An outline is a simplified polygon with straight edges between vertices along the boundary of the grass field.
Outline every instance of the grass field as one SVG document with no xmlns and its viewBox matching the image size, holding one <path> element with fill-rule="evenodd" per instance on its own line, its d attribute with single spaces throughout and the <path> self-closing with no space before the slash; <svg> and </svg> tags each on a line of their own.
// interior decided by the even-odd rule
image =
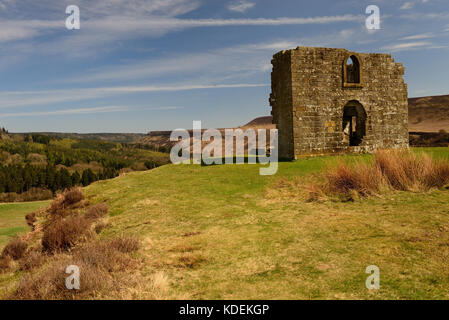
<svg viewBox="0 0 449 320">
<path fill-rule="evenodd" d="M 87 188 L 85 193 L 95 197 L 95 201 L 107 201 L 111 207 L 111 227 L 105 234 L 133 234 L 142 237 L 145 242 L 143 253 L 147 262 L 142 273 L 149 277 L 161 271 L 168 277 L 169 288 L 164 297 L 169 298 L 214 299 L 350 299 L 380 298 L 407 299 L 449 298 L 449 276 L 446 271 L 449 254 L 449 190 L 435 190 L 428 193 L 392 192 L 381 197 L 344 203 L 328 201 L 313 203 L 307 203 L 299 193 L 296 197 L 277 189 L 280 177 L 301 177 L 305 181 L 328 165 L 334 165 L 338 159 L 354 160 L 370 156 L 346 156 L 342 157 L 325 157 L 281 163 L 276 176 L 259 176 L 257 165 L 228 165 L 207 167 L 193 166 L 166 166 L 144 173 L 133 173 L 121 178 L 97 183 Z M 381 289 L 372 293 L 365 288 L 365 270 L 370 264 L 380 267 Z M 415 149 L 415 151 L 433 153 L 436 158 L 449 158 L 449 148 Z"/>
<path fill-rule="evenodd" d="M 323 201 L 307 203 L 302 190 L 291 191 L 283 187 L 282 180 L 298 178 L 306 183 L 314 175 L 319 175 L 325 167 L 334 165 L 339 161 L 369 160 L 370 156 L 349 155 L 337 157 L 323 157 L 280 163 L 278 173 L 273 176 L 259 176 L 259 165 L 225 165 L 217 166 L 169 165 L 145 172 L 136 172 L 111 180 L 97 182 L 84 189 L 85 194 L 94 202 L 106 201 L 110 207 L 110 227 L 102 231 L 103 238 L 121 234 L 136 235 L 142 239 L 144 244 L 139 254 L 145 263 L 139 273 L 150 284 L 159 279 L 160 299 L 437 299 L 449 299 L 449 275 L 446 270 L 449 257 L 449 190 L 434 190 L 427 193 L 390 192 L 381 196 L 352 202 Z M 370 291 L 365 288 L 366 268 L 369 264 L 380 267 L 380 290 Z M 431 153 L 437 158 L 449 158 L 449 148 L 414 149 L 413 151 Z M 133 292 L 132 298 L 149 298 L 147 290 L 124 288 Z M 8 214 L 23 219 L 28 210 L 24 210 Z M 0 207 L 2 220 L 6 210 Z"/>
<path fill-rule="evenodd" d="M 0 204 L 0 248 L 4 246 L 9 239 L 18 234 L 27 233 L 30 229 L 25 220 L 25 215 L 45 206 L 50 202 L 48 201 L 38 201 L 36 202 L 18 203 L 14 203 Z"/>
</svg>

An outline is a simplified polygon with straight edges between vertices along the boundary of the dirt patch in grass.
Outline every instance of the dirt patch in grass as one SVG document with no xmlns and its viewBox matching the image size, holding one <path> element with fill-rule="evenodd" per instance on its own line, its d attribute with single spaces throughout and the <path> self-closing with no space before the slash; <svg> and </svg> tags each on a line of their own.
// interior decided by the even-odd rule
<svg viewBox="0 0 449 320">
<path fill-rule="evenodd" d="M 180 268 L 186 268 L 193 269 L 198 267 L 207 260 L 202 256 L 200 254 L 196 254 L 188 252 L 189 253 L 183 253 L 181 256 L 177 257 L 176 261 L 174 264 L 175 267 Z"/>
</svg>

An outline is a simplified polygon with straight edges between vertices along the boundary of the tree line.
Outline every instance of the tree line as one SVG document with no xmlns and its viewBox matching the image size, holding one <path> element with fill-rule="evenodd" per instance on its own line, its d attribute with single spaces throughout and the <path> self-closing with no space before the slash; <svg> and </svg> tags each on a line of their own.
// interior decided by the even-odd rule
<svg viewBox="0 0 449 320">
<path fill-rule="evenodd" d="M 34 188 L 50 189 L 53 193 L 58 190 L 68 189 L 74 186 L 86 186 L 96 181 L 113 178 L 119 175 L 118 171 L 113 168 L 105 168 L 97 174 L 93 172 L 90 168 L 84 170 L 81 174 L 77 171 L 71 173 L 65 168 L 57 169 L 54 165 L 40 166 L 27 165 L 8 165 L 6 166 L 0 165 L 0 193 L 22 193 Z"/>
</svg>

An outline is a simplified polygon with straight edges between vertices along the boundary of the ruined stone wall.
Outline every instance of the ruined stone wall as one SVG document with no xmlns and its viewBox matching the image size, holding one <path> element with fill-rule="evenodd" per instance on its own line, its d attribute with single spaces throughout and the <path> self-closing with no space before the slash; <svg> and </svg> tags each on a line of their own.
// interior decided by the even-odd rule
<svg viewBox="0 0 449 320">
<path fill-rule="evenodd" d="M 297 49 L 280 52 L 274 56 L 272 79 L 272 104 L 273 123 L 277 124 L 279 131 L 281 157 L 297 158 L 303 156 L 341 153 L 348 152 L 371 152 L 378 148 L 408 148 L 408 114 L 407 87 L 402 78 L 405 68 L 388 54 L 357 54 L 341 49 L 298 47 Z M 343 132 L 343 108 L 351 101 L 355 101 L 362 105 L 366 113 L 365 134 L 359 146 L 350 146 Z M 359 85 L 344 85 L 344 68 L 346 59 L 354 54 L 360 62 L 361 80 Z"/>
<path fill-rule="evenodd" d="M 276 124 L 279 131 L 279 156 L 285 158 L 294 158 L 293 123 L 292 102 L 292 81 L 291 58 L 290 52 L 276 54 L 272 62 L 273 66 L 272 79 L 272 93 L 270 97 L 270 102 L 272 106 L 273 123 Z"/>
</svg>

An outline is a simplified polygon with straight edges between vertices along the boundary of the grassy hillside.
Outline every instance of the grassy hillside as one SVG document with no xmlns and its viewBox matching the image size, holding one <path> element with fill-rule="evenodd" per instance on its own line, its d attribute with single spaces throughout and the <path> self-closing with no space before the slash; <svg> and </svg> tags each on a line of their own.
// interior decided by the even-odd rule
<svg viewBox="0 0 449 320">
<path fill-rule="evenodd" d="M 332 299 L 369 298 L 448 299 L 449 278 L 447 274 L 447 263 L 449 255 L 449 190 L 435 190 L 427 193 L 391 192 L 383 196 L 352 202 L 306 202 L 301 192 L 293 193 L 283 186 L 285 178 L 300 177 L 305 183 L 314 174 L 319 174 L 327 165 L 334 165 L 340 159 L 351 161 L 362 158 L 368 160 L 371 156 L 344 156 L 340 157 L 323 157 L 280 164 L 279 173 L 274 176 L 259 176 L 258 165 L 226 165 L 209 167 L 168 165 L 146 172 L 136 172 L 111 180 L 98 182 L 86 188 L 85 193 L 95 201 L 106 201 L 110 206 L 111 227 L 104 230 L 102 235 L 107 237 L 119 234 L 137 235 L 145 242 L 141 254 L 145 262 L 141 274 L 150 282 L 157 275 L 166 284 L 160 298 L 223 299 Z M 376 264 L 380 269 L 381 287 L 380 291 L 370 292 L 365 288 L 365 267 Z M 415 151 L 433 153 L 435 157 L 449 159 L 449 148 L 416 149 Z M 147 298 L 145 291 L 135 292 L 134 298 Z"/>
<path fill-rule="evenodd" d="M 35 201 L 37 202 L 15 203 L 0 204 L 0 247 L 3 247 L 10 239 L 16 235 L 25 233 L 31 230 L 29 229 L 25 220 L 25 215 L 36 210 L 48 205 L 49 201 Z"/>
</svg>

